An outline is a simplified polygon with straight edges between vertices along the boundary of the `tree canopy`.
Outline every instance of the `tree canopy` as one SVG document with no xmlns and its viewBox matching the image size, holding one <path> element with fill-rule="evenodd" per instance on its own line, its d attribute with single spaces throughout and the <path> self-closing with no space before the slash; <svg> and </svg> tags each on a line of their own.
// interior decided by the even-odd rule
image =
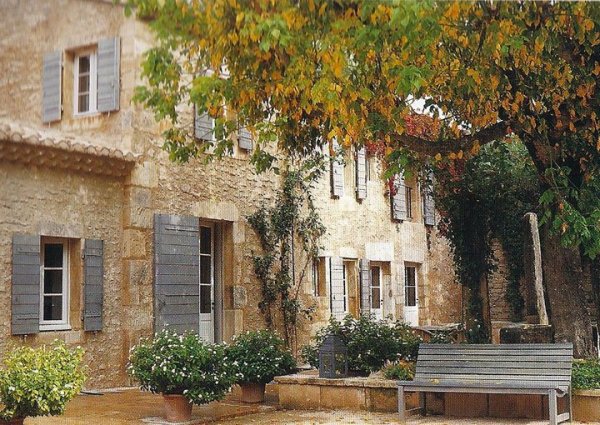
<svg viewBox="0 0 600 425">
<path fill-rule="evenodd" d="M 371 143 L 380 144 L 393 173 L 409 161 L 433 160 L 441 164 L 478 154 L 481 145 L 517 137 L 523 142 L 544 191 L 540 199 L 545 212 L 543 219 L 561 236 L 564 243 L 581 247 L 590 258 L 600 253 L 600 133 L 598 83 L 600 72 L 600 4 L 581 2 L 489 2 L 369 0 L 129 0 L 139 17 L 149 21 L 157 36 L 157 45 L 147 52 L 143 66 L 146 85 L 137 89 L 136 99 L 154 110 L 157 119 L 167 119 L 173 124 L 165 134 L 167 149 L 174 159 L 183 160 L 205 153 L 212 142 L 200 143 L 193 138 L 193 125 L 180 113 L 179 104 L 195 105 L 198 111 L 216 117 L 214 155 L 218 156 L 231 148 L 231 135 L 242 125 L 252 130 L 256 141 L 252 159 L 260 171 L 274 165 L 273 145 L 290 157 L 304 157 L 336 137 L 346 147 Z M 436 131 L 413 132 L 415 107 L 434 118 Z"/>
</svg>

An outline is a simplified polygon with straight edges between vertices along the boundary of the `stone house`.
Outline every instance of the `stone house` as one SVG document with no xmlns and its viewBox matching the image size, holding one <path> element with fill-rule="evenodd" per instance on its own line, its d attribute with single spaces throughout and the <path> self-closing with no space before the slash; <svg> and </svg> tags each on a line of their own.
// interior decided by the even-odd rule
<svg viewBox="0 0 600 425">
<path fill-rule="evenodd" d="M 0 273 L 0 349 L 4 351 L 14 344 L 39 344 L 58 339 L 84 347 L 90 372 L 88 387 L 120 386 L 129 383 L 124 369 L 131 345 L 164 325 L 197 331 L 207 341 L 227 341 L 238 332 L 264 326 L 264 320 L 257 306 L 261 296 L 260 286 L 252 272 L 252 250 L 258 250 L 258 240 L 244 218 L 274 197 L 280 179 L 272 173 L 255 174 L 248 160 L 252 147 L 251 134 L 239 133 L 233 155 L 207 166 L 196 160 L 183 165 L 170 162 L 161 145 L 162 124 L 156 124 L 152 114 L 131 102 L 135 85 L 141 84 L 140 65 L 143 53 L 153 42 L 146 24 L 124 16 L 122 7 L 109 0 L 5 0 L 0 5 L 4 25 L 0 26 Z M 346 166 L 332 163 L 331 174 L 318 183 L 315 195 L 327 231 L 323 250 L 303 288 L 303 298 L 318 305 L 315 320 L 301 330 L 304 340 L 330 317 L 369 311 L 379 317 L 391 315 L 417 326 L 461 322 L 461 290 L 454 277 L 448 246 L 436 232 L 433 206 L 417 181 L 396 181 L 397 190 L 391 196 L 387 184 L 381 180 L 378 160 L 361 151 L 347 154 Z M 205 127 L 204 117 L 195 117 L 197 134 Z"/>
</svg>

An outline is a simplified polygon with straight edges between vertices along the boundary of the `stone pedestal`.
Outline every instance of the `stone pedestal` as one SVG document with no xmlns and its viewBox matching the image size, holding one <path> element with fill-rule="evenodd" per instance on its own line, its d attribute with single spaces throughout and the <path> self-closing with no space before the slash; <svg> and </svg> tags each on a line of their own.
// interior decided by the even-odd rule
<svg viewBox="0 0 600 425">
<path fill-rule="evenodd" d="M 554 335 L 552 325 L 528 324 L 514 324 L 500 329 L 500 343 L 509 344 L 534 343 L 552 343 L 554 340 Z"/>
</svg>

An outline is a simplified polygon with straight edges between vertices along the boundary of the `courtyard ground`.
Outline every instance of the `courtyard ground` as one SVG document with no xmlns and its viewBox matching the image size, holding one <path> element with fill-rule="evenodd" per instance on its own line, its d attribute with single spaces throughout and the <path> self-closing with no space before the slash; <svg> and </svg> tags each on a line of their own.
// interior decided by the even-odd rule
<svg viewBox="0 0 600 425">
<path fill-rule="evenodd" d="M 397 415 L 391 414 L 364 412 L 333 411 L 278 410 L 272 399 L 264 405 L 251 405 L 240 403 L 238 394 L 235 392 L 221 402 L 214 403 L 204 406 L 195 406 L 193 410 L 193 420 L 186 425 L 195 425 L 207 423 L 216 423 L 230 425 L 263 424 L 395 424 L 399 423 Z M 24 425 L 117 425 L 134 424 L 161 425 L 167 423 L 162 419 L 163 411 L 162 400 L 160 396 L 132 389 L 110 392 L 99 395 L 79 395 L 68 404 L 65 415 L 60 417 L 28 418 Z M 547 424 L 546 421 L 519 420 L 509 419 L 451 418 L 433 416 L 423 417 L 414 416 L 407 421 L 407 425 L 465 425 L 469 424 L 494 425 L 538 425 Z"/>
</svg>

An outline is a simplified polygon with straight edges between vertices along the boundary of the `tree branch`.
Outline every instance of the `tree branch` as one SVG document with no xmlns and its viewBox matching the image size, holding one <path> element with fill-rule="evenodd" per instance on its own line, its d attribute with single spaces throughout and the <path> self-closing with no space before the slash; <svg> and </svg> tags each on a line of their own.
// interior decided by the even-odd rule
<svg viewBox="0 0 600 425">
<path fill-rule="evenodd" d="M 502 121 L 484 128 L 473 134 L 463 136 L 459 138 L 449 139 L 443 139 L 435 141 L 429 140 L 416 136 L 405 134 L 392 136 L 392 140 L 396 142 L 398 146 L 409 150 L 417 154 L 428 156 L 434 156 L 438 154 L 447 154 L 462 151 L 466 152 L 470 151 L 477 142 L 482 146 L 496 140 L 502 140 L 507 134 L 510 126 L 508 122 Z"/>
</svg>

